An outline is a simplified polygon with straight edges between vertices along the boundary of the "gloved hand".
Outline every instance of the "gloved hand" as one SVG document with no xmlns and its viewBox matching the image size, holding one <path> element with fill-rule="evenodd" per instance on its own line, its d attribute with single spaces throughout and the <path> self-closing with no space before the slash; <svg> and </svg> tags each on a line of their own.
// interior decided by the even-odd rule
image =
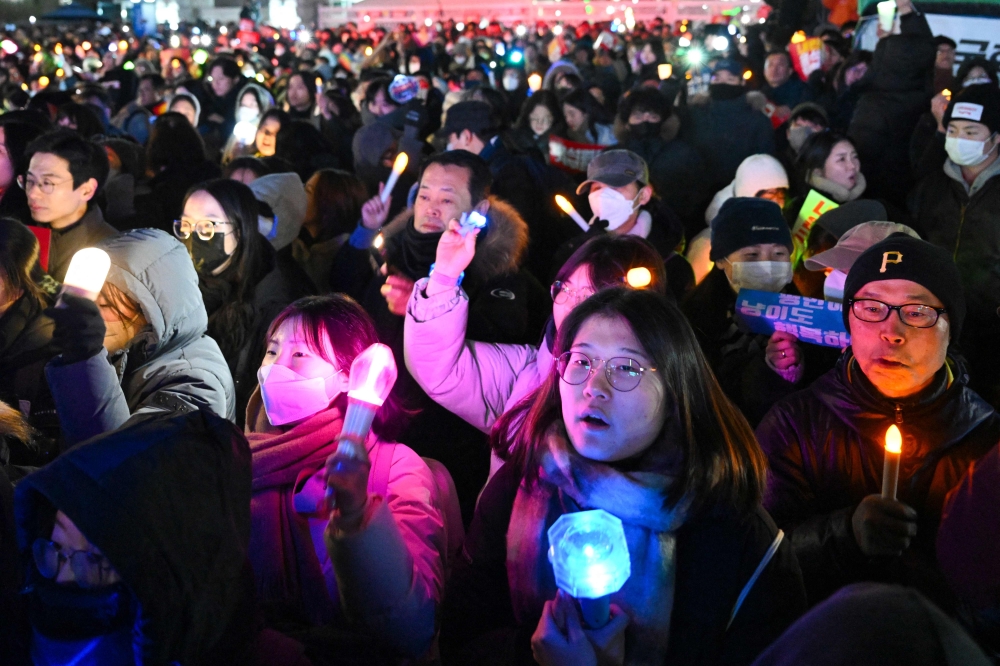
<svg viewBox="0 0 1000 666">
<path fill-rule="evenodd" d="M 898 500 L 883 498 L 880 494 L 865 496 L 852 516 L 852 527 L 855 538 L 862 552 L 868 557 L 897 556 L 908 548 L 917 531 L 917 511 Z"/>
<path fill-rule="evenodd" d="M 99 308 L 96 303 L 86 298 L 63 292 L 60 298 L 62 303 L 57 307 L 52 307 L 45 310 L 45 314 L 54 320 L 53 343 L 61 352 L 60 364 L 66 365 L 89 359 L 103 350 L 106 327 Z"/>
</svg>

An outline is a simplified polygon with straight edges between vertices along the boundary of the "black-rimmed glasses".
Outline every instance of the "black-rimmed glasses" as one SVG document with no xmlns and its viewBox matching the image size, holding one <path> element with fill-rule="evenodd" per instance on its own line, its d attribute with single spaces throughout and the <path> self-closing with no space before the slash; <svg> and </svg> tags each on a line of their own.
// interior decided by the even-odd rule
<svg viewBox="0 0 1000 666">
<path fill-rule="evenodd" d="M 923 304 L 914 304 L 892 305 L 873 299 L 849 299 L 848 302 L 855 317 L 862 321 L 870 323 L 879 323 L 885 321 L 892 311 L 896 311 L 901 322 L 915 328 L 931 328 L 937 323 L 939 317 L 948 311 L 944 308 L 937 308 Z"/>
</svg>

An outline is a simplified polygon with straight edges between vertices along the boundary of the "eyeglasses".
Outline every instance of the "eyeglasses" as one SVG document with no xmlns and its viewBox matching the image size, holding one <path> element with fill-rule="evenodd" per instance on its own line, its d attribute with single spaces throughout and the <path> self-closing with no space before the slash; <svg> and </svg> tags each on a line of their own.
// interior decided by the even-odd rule
<svg viewBox="0 0 1000 666">
<path fill-rule="evenodd" d="M 893 310 L 895 310 L 901 322 L 915 328 L 931 328 L 937 323 L 939 317 L 948 311 L 944 308 L 937 308 L 922 304 L 890 305 L 880 301 L 871 299 L 849 299 L 849 303 L 852 312 L 857 319 L 870 323 L 877 323 L 885 321 Z"/>
<path fill-rule="evenodd" d="M 107 575 L 112 569 L 111 563 L 101 554 L 92 551 L 63 549 L 61 545 L 49 540 L 37 538 L 31 547 L 34 561 L 39 572 L 45 578 L 52 579 L 56 578 L 63 563 L 68 561 L 71 567 L 77 583 L 84 588 L 92 588 L 101 585 Z"/>
<path fill-rule="evenodd" d="M 579 303 L 585 300 L 597 292 L 592 288 L 576 288 L 571 286 L 564 282 L 556 281 L 550 286 L 550 293 L 554 303 L 562 305 L 571 300 L 575 303 Z"/>
<path fill-rule="evenodd" d="M 202 241 L 210 241 L 214 236 L 217 229 L 224 234 L 228 231 L 232 229 L 232 224 L 212 221 L 207 219 L 199 220 L 182 219 L 174 220 L 173 227 L 175 236 L 182 240 L 188 239 L 194 232 Z"/>
<path fill-rule="evenodd" d="M 66 181 L 54 182 L 48 179 L 38 181 L 30 177 L 26 177 L 22 175 L 17 177 L 17 183 L 21 189 L 28 193 L 33 189 L 37 187 L 45 194 L 50 194 L 54 191 L 55 187 Z"/>
<path fill-rule="evenodd" d="M 557 372 L 563 381 L 571 385 L 580 385 L 588 381 L 600 363 L 604 363 L 606 377 L 613 388 L 622 392 L 627 392 L 635 389 L 639 384 L 645 372 L 655 372 L 657 368 L 644 368 L 634 359 L 627 357 L 616 357 L 609 359 L 593 359 L 580 352 L 566 352 L 559 356 L 556 362 Z"/>
</svg>

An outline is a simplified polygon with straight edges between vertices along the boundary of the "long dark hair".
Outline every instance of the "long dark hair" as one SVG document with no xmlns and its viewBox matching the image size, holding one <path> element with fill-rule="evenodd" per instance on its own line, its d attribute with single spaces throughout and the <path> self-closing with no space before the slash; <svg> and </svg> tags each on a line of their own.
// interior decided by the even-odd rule
<svg viewBox="0 0 1000 666">
<path fill-rule="evenodd" d="M 624 286 L 629 269 L 644 267 L 650 271 L 651 281 L 645 288 L 666 295 L 667 279 L 664 263 L 658 251 L 646 240 L 634 235 L 616 236 L 602 234 L 591 239 L 583 244 L 565 261 L 556 274 L 555 281 L 565 282 L 580 265 L 587 265 L 591 284 L 597 290 L 617 286 Z"/>
<path fill-rule="evenodd" d="M 34 234 L 20 221 L 10 218 L 0 218 L 0 280 L 3 284 L 3 291 L 8 294 L 12 292 L 23 292 L 24 296 L 32 300 L 41 308 L 46 306 L 45 294 L 32 275 L 41 273 L 37 263 L 39 255 L 39 244 Z"/>
<path fill-rule="evenodd" d="M 593 96 L 590 92 L 582 88 L 576 88 L 567 93 L 561 100 L 561 107 L 567 105 L 572 106 L 587 115 L 587 130 L 596 134 L 596 124 L 611 121 L 607 112 Z"/>
<path fill-rule="evenodd" d="M 671 432 L 679 433 L 679 441 L 666 441 L 666 429 L 652 446 L 640 455 L 639 466 L 648 460 L 654 469 L 663 452 L 678 448 L 683 456 L 682 468 L 665 498 L 665 506 L 674 506 L 684 498 L 690 498 L 692 510 L 713 506 L 729 506 L 742 515 L 750 514 L 761 500 L 766 480 L 766 458 L 745 418 L 723 393 L 702 352 L 693 331 L 680 310 L 663 296 L 654 292 L 619 288 L 603 290 L 576 307 L 567 318 L 558 333 L 553 354 L 557 358 L 571 347 L 584 323 L 594 317 L 616 318 L 628 323 L 644 350 L 652 359 L 657 369 L 649 378 L 663 383 L 667 397 L 667 408 L 673 412 L 667 419 Z M 498 420 L 491 434 L 491 445 L 496 454 L 518 469 L 529 484 L 535 484 L 547 430 L 563 418 L 558 375 L 554 366 L 541 386 Z"/>
<path fill-rule="evenodd" d="M 795 162 L 795 170 L 800 182 L 807 184 L 810 174 L 816 170 L 823 170 L 826 162 L 836 145 L 845 141 L 854 146 L 854 142 L 845 135 L 835 131 L 828 131 L 812 133 L 806 140 L 799 152 Z"/>
<path fill-rule="evenodd" d="M 218 276 L 199 274 L 199 283 L 209 311 L 208 332 L 216 340 L 231 367 L 235 367 L 242 349 L 248 341 L 255 313 L 253 303 L 256 286 L 273 267 L 273 258 L 265 239 L 258 231 L 258 202 L 249 187 L 237 181 L 225 179 L 216 179 L 193 186 L 185 195 L 185 204 L 193 193 L 203 191 L 213 197 L 220 205 L 228 221 L 232 224 L 237 242 L 236 248 L 230 259 L 230 265 Z"/>
<path fill-rule="evenodd" d="M 265 341 L 270 339 L 284 322 L 293 319 L 297 320 L 309 348 L 347 374 L 355 358 L 371 345 L 379 341 L 373 320 L 357 302 L 344 294 L 330 294 L 319 296 L 307 296 L 292 303 L 279 313 L 268 328 Z M 393 439 L 399 431 L 405 413 L 400 408 L 391 394 L 376 414 L 373 424 L 373 432 L 382 439 Z M 347 393 L 339 395 L 334 404 L 344 412 L 347 406 Z"/>
<path fill-rule="evenodd" d="M 321 231 L 317 240 L 327 240 L 340 234 L 352 232 L 361 216 L 361 208 L 368 197 L 364 183 L 352 173 L 336 169 L 320 169 L 306 183 L 308 200 L 304 224 L 305 228 L 316 227 Z"/>
<path fill-rule="evenodd" d="M 206 161 L 204 141 L 185 116 L 177 112 L 166 112 L 158 117 L 152 126 L 149 141 L 146 147 L 146 162 L 148 171 L 155 176 L 161 169 L 170 167 L 179 168 L 198 166 Z"/>
<path fill-rule="evenodd" d="M 531 132 L 530 115 L 537 106 L 546 106 L 553 118 L 553 123 L 548 134 L 563 135 L 566 129 L 561 105 L 556 94 L 548 90 L 540 90 L 525 99 L 514 127 Z"/>
</svg>

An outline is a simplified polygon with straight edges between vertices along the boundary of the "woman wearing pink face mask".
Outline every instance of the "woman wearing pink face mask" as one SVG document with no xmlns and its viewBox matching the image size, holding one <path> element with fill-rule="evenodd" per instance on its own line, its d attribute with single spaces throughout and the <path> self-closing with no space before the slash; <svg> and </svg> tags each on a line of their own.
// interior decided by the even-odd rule
<svg viewBox="0 0 1000 666">
<path fill-rule="evenodd" d="M 260 384 L 251 397 L 246 414 L 246 432 L 253 458 L 250 558 L 267 624 L 289 628 L 305 643 L 307 656 L 327 655 L 349 648 L 361 663 L 379 663 L 386 658 L 418 658 L 430 648 L 435 632 L 436 610 L 441 598 L 450 539 L 461 541 L 461 524 L 452 484 L 442 466 L 429 460 L 435 471 L 409 448 L 384 438 L 397 410 L 390 401 L 380 409 L 365 445 L 368 455 L 365 461 L 328 459 L 337 449 L 346 410 L 350 368 L 354 358 L 377 340 L 372 320 L 356 302 L 342 295 L 300 298 L 279 314 L 267 333 L 267 350 L 258 373 Z M 331 491 L 334 509 L 330 510 L 324 496 Z"/>
</svg>

